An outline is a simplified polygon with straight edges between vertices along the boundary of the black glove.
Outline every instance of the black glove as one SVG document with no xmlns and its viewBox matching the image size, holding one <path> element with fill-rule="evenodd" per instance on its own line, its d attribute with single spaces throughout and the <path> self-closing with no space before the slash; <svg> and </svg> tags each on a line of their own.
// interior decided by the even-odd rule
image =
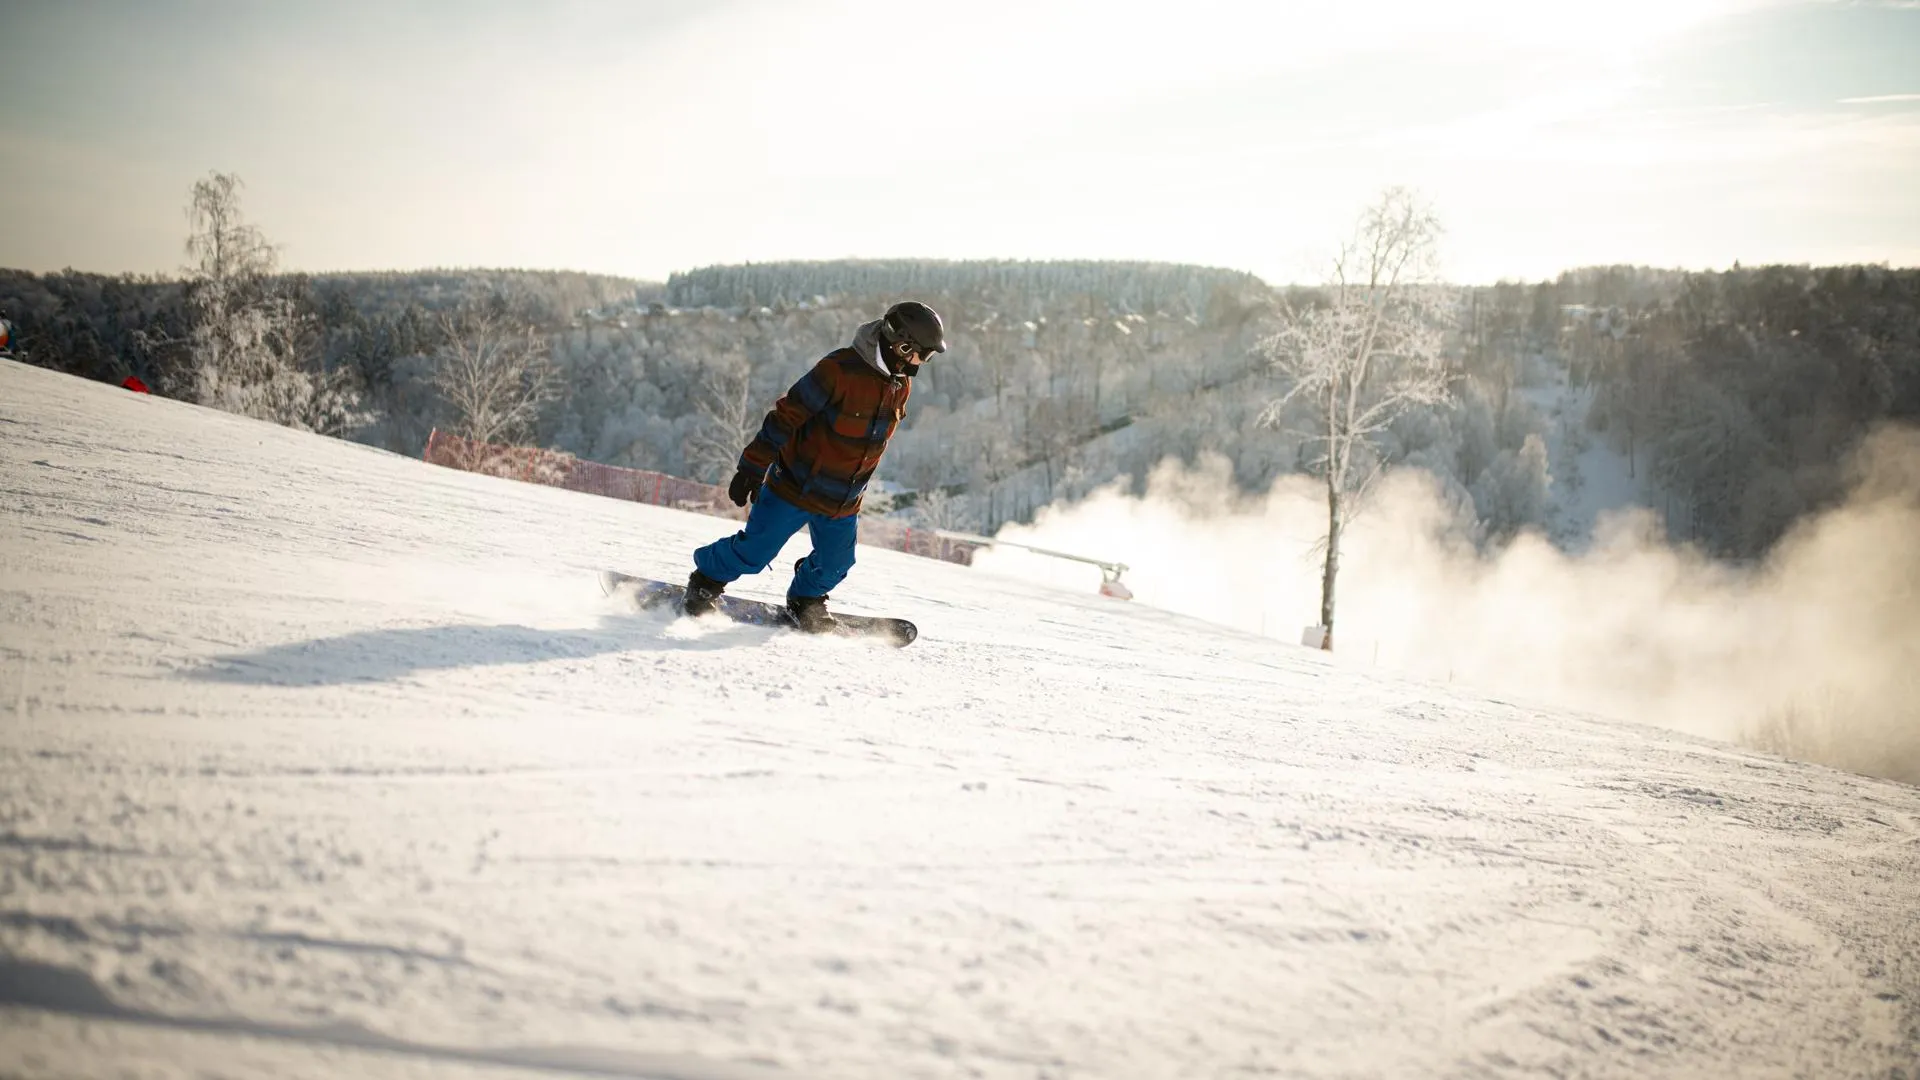
<svg viewBox="0 0 1920 1080">
<path fill-rule="evenodd" d="M 764 480 L 764 471 L 755 471 L 744 467 L 737 471 L 728 488 L 729 497 L 736 506 L 744 507 L 751 501 L 757 502 L 758 491 Z"/>
</svg>

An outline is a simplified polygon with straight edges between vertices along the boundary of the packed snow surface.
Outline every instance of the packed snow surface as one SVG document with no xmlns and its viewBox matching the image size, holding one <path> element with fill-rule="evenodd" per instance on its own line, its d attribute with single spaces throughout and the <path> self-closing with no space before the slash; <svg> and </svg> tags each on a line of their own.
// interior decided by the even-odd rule
<svg viewBox="0 0 1920 1080">
<path fill-rule="evenodd" d="M 598 593 L 594 569 L 683 578 L 692 548 L 731 529 L 721 520 L 455 472 L 340 442 L 0 361 L 0 1071 L 10 1076 L 392 1076 L 887 1077 L 1920 1076 L 1920 790 L 1676 735 L 1389 677 L 1298 647 L 1115 600 L 869 548 L 834 603 L 917 620 L 922 638 L 905 650 L 624 610 Z M 735 590 L 777 598 L 786 563 Z"/>
</svg>

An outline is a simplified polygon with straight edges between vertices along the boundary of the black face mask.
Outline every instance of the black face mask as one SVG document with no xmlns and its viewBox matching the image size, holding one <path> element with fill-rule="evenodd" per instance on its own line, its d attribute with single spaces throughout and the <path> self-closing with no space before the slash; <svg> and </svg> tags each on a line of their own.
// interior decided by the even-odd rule
<svg viewBox="0 0 1920 1080">
<path fill-rule="evenodd" d="M 907 356 L 902 356 L 898 348 L 901 343 L 890 343 L 882 342 L 882 348 L 887 368 L 896 376 L 909 379 L 913 378 L 927 358 L 923 353 L 918 355 L 919 362 L 912 362 Z"/>
</svg>

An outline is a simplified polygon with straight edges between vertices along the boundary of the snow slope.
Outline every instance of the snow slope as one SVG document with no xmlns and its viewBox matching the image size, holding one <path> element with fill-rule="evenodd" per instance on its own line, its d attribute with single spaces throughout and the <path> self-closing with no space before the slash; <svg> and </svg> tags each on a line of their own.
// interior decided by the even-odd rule
<svg viewBox="0 0 1920 1080">
<path fill-rule="evenodd" d="M 726 522 L 470 475 L 5 362 L 0 381 L 0 1071 L 8 1076 L 193 1075 L 812 1077 L 1906 1076 L 1920 1059 L 1920 791 L 1679 736 L 1352 670 L 1319 654 L 1147 608 L 867 548 L 838 604 L 916 618 L 923 638 L 905 651 L 624 612 L 600 598 L 589 571 L 602 565 L 673 577 Z M 769 573 L 740 591 L 775 596 L 785 579 Z"/>
<path fill-rule="evenodd" d="M 1530 378 L 1515 390 L 1546 420 L 1545 442 L 1548 447 L 1551 479 L 1548 531 L 1561 546 L 1580 551 L 1592 542 L 1601 516 L 1637 507 L 1652 508 L 1649 484 L 1635 475 L 1626 455 L 1613 449 L 1605 435 L 1587 430 L 1587 417 L 1593 401 L 1593 389 L 1573 386 L 1566 366 L 1533 356 L 1528 363 Z"/>
</svg>

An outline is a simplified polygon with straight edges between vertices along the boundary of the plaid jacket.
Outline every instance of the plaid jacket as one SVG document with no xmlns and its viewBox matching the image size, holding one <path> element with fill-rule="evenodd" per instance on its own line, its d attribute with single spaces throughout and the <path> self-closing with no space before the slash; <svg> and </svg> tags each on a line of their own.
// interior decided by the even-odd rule
<svg viewBox="0 0 1920 1080">
<path fill-rule="evenodd" d="M 767 415 L 758 434 L 741 454 L 740 467 L 751 472 L 766 471 L 768 488 L 801 509 L 838 518 L 858 514 L 869 481 L 904 413 L 912 381 L 882 371 L 874 335 L 875 322 L 861 326 L 853 345 L 828 354 L 786 392 Z"/>
</svg>

